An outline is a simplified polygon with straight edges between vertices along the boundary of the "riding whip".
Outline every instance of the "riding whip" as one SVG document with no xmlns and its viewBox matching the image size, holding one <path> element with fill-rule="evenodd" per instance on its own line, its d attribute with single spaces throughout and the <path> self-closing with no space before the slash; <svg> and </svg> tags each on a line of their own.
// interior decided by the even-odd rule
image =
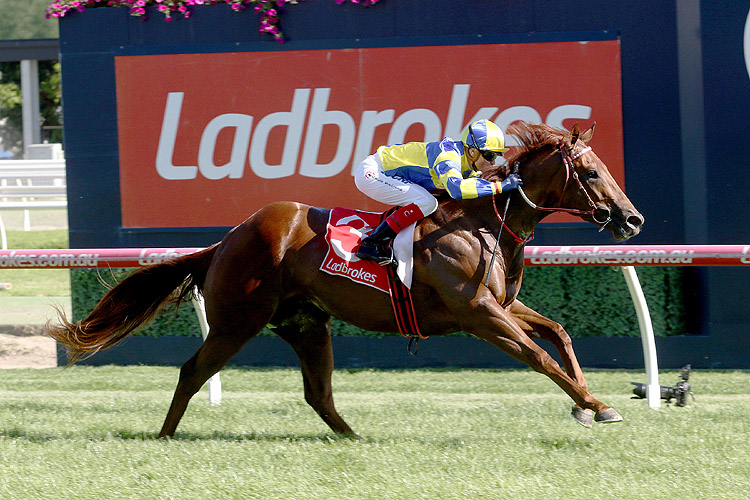
<svg viewBox="0 0 750 500">
<path fill-rule="evenodd" d="M 488 286 L 489 281 L 493 267 L 499 245 L 500 239 L 503 229 L 511 197 L 511 193 L 509 191 L 506 201 L 504 209 L 501 223 L 496 240 L 496 243 L 493 252 L 485 282 L 485 286 Z M 519 162 L 514 162 L 511 173 L 513 174 L 517 174 L 519 169 Z"/>
</svg>

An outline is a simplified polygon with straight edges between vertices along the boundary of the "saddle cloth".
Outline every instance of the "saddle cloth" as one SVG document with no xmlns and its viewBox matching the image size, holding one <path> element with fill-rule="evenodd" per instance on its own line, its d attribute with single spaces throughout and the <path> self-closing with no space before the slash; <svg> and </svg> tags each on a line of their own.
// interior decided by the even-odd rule
<svg viewBox="0 0 750 500">
<path fill-rule="evenodd" d="M 337 207 L 330 211 L 326 234 L 327 252 L 321 264 L 320 270 L 329 274 L 345 277 L 355 282 L 375 288 L 389 294 L 400 333 L 404 336 L 426 338 L 421 334 L 417 323 L 410 292 L 412 277 L 414 224 L 399 232 L 393 243 L 394 255 L 398 263 L 397 271 L 391 266 L 380 266 L 374 262 L 359 259 L 355 254 L 360 243 L 384 218 L 387 214 L 367 212 Z"/>
<path fill-rule="evenodd" d="M 343 276 L 355 282 L 376 288 L 386 293 L 390 293 L 386 269 L 373 262 L 359 259 L 355 254 L 362 239 L 370 234 L 383 218 L 383 214 L 337 207 L 331 210 L 327 227 L 326 238 L 328 250 L 319 270 L 329 274 Z M 398 263 L 397 274 L 400 280 L 407 288 L 411 288 L 413 265 L 413 240 L 415 223 L 398 233 L 393 243 L 395 257 Z"/>
</svg>

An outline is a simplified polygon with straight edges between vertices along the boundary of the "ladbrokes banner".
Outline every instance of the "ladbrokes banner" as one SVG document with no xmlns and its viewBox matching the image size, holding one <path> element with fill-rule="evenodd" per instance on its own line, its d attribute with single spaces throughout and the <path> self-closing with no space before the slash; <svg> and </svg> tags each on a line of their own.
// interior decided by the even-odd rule
<svg viewBox="0 0 750 500">
<path fill-rule="evenodd" d="M 324 207 L 343 206 L 368 210 L 385 209 L 356 191 L 351 170 L 380 145 L 414 141 L 435 141 L 447 136 L 458 139 L 463 128 L 474 119 L 489 118 L 503 128 L 519 118 L 570 129 L 576 121 L 586 126 L 598 121 L 592 145 L 622 186 L 623 162 L 619 41 L 607 41 L 401 47 L 265 52 L 181 54 L 119 56 L 115 57 L 123 227 L 184 227 L 233 226 L 270 201 L 291 200 Z"/>
</svg>

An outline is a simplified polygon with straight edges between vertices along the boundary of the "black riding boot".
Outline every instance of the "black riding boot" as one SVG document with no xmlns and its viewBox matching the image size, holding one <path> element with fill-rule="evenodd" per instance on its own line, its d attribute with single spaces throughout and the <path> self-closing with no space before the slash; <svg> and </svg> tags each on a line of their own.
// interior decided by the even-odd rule
<svg viewBox="0 0 750 500">
<path fill-rule="evenodd" d="M 396 233 L 384 219 L 373 231 L 369 236 L 363 239 L 356 254 L 356 256 L 364 260 L 374 261 L 380 265 L 387 265 L 394 262 L 393 251 L 390 247 L 386 248 L 391 240 L 396 236 Z"/>
</svg>

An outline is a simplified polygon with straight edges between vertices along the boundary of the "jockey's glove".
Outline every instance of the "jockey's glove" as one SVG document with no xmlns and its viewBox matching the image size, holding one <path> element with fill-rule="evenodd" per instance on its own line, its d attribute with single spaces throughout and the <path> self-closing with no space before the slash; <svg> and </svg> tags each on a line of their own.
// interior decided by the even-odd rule
<svg viewBox="0 0 750 500">
<path fill-rule="evenodd" d="M 497 182 L 499 188 L 499 192 L 505 192 L 509 190 L 516 189 L 523 184 L 521 177 L 517 174 L 510 174 L 507 178 L 502 181 Z"/>
</svg>

